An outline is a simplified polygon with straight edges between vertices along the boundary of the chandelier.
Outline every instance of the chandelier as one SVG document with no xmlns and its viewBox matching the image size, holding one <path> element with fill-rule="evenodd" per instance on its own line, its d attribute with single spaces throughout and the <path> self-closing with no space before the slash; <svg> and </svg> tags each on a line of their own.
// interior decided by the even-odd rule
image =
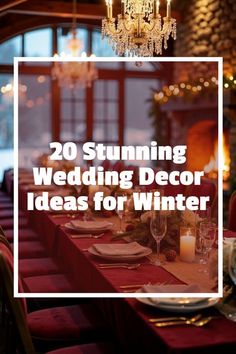
<svg viewBox="0 0 236 354">
<path fill-rule="evenodd" d="M 176 37 L 176 19 L 171 17 L 171 0 L 167 0 L 166 16 L 162 19 L 162 18 L 159 12 L 160 0 L 121 0 L 121 13 L 114 19 L 112 12 L 112 0 L 105 0 L 107 8 L 107 17 L 102 20 L 102 38 L 107 36 L 108 40 L 116 54 L 120 56 L 124 55 L 135 56 L 153 56 L 153 54 L 162 54 L 162 47 L 167 50 L 167 43 L 171 35 L 175 41 Z"/>
<path fill-rule="evenodd" d="M 64 87 L 74 88 L 78 86 L 83 87 L 91 87 L 93 81 L 98 78 L 98 74 L 94 61 L 86 61 L 87 56 L 86 52 L 82 52 L 80 57 L 85 59 L 85 61 L 65 61 L 62 63 L 55 61 L 52 71 L 52 78 L 58 80 L 59 86 Z M 70 51 L 70 54 L 61 53 L 61 55 L 55 54 L 54 57 L 59 60 L 62 59 L 69 59 L 79 57 L 80 50 L 83 46 L 82 42 L 77 38 L 76 19 L 76 0 L 73 0 L 73 20 L 71 32 L 71 38 L 68 42 L 68 47 Z M 93 54 L 89 56 L 92 58 L 96 56 Z"/>
</svg>

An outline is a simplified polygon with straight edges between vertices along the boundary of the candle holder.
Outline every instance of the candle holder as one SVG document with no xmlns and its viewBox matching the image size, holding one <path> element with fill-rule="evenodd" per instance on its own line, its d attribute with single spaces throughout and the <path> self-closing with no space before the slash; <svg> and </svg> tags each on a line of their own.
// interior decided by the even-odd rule
<svg viewBox="0 0 236 354">
<path fill-rule="evenodd" d="M 194 261 L 195 259 L 196 236 L 196 228 L 194 227 L 181 226 L 180 229 L 180 258 L 182 261 L 190 263 Z"/>
</svg>

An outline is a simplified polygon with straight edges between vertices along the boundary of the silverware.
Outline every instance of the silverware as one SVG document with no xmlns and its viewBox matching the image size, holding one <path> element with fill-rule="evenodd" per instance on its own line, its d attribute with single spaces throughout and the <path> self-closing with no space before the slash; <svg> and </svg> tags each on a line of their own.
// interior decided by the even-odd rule
<svg viewBox="0 0 236 354">
<path fill-rule="evenodd" d="M 180 321 L 178 320 L 185 321 L 193 321 L 193 322 L 198 320 L 200 319 L 202 315 L 201 314 L 197 314 L 199 315 L 196 315 L 190 318 L 188 317 L 177 316 L 173 317 L 165 317 L 155 318 L 151 318 L 150 317 L 149 322 L 154 323 L 159 322 L 176 321 Z"/>
<path fill-rule="evenodd" d="M 51 216 L 54 218 L 61 218 L 70 217 L 72 219 L 76 218 L 78 215 L 74 214 L 65 214 L 61 213 L 63 214 L 55 214 Z"/>
<path fill-rule="evenodd" d="M 141 288 L 145 285 L 152 285 L 151 282 L 149 282 L 145 284 L 138 284 L 122 285 L 119 287 L 122 289 L 126 289 Z M 155 283 L 155 285 L 164 285 L 168 284 L 168 281 L 163 282 Z"/>
<path fill-rule="evenodd" d="M 102 269 L 106 269 L 119 268 L 123 268 L 131 270 L 136 269 L 139 267 L 140 267 L 141 264 L 132 264 L 126 265 L 118 264 L 112 265 L 114 264 L 110 264 L 108 265 L 99 265 L 99 268 Z"/>
<path fill-rule="evenodd" d="M 103 236 L 105 234 L 103 233 L 95 235 L 91 234 L 77 234 L 71 235 L 71 238 L 92 238 L 97 239 Z"/>
<path fill-rule="evenodd" d="M 132 285 L 121 285 L 120 288 L 123 289 L 127 289 L 140 288 L 144 285 L 142 284 L 136 284 Z"/>
<path fill-rule="evenodd" d="M 215 318 L 216 317 L 210 316 L 209 316 L 196 321 L 187 320 L 183 321 L 168 321 L 156 323 L 155 324 L 156 327 L 163 327 L 179 325 L 192 325 L 197 327 L 201 327 L 205 325 L 211 321 L 211 320 Z"/>
</svg>

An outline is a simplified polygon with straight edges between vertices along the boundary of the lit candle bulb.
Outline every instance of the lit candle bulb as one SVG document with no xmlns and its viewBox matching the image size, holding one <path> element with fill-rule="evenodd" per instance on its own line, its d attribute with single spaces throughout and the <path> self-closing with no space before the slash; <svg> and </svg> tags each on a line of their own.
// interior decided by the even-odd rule
<svg viewBox="0 0 236 354">
<path fill-rule="evenodd" d="M 112 0 L 110 0 L 110 18 L 112 18 Z"/>
<path fill-rule="evenodd" d="M 122 0 L 121 5 L 121 9 L 122 17 L 124 17 L 125 13 L 125 5 L 124 0 Z"/>
<path fill-rule="evenodd" d="M 167 18 L 170 18 L 171 16 L 171 0 L 167 0 Z"/>
<path fill-rule="evenodd" d="M 155 14 L 158 15 L 159 14 L 160 0 L 156 0 L 155 5 L 156 3 L 155 8 L 156 6 L 155 10 Z"/>
<path fill-rule="evenodd" d="M 112 0 L 105 0 L 107 8 L 107 16 L 110 20 L 112 17 Z"/>
</svg>

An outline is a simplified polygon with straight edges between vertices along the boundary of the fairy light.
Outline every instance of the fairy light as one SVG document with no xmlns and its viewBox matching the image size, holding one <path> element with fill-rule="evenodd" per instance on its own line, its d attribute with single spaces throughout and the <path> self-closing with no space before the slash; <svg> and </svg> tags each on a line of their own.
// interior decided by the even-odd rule
<svg viewBox="0 0 236 354">
<path fill-rule="evenodd" d="M 201 77 L 197 81 L 193 83 L 189 82 L 174 83 L 169 85 L 169 86 L 164 85 L 161 90 L 155 93 L 153 97 L 155 101 L 160 103 L 161 104 L 167 103 L 171 97 L 183 97 L 190 94 L 194 95 L 198 95 L 202 91 L 208 89 L 214 88 L 218 85 L 218 81 L 216 77 L 212 76 L 211 78 L 205 79 Z M 227 88 L 229 87 L 229 84 L 225 82 L 224 87 Z M 236 83 L 236 77 L 235 80 L 233 79 Z"/>
</svg>

